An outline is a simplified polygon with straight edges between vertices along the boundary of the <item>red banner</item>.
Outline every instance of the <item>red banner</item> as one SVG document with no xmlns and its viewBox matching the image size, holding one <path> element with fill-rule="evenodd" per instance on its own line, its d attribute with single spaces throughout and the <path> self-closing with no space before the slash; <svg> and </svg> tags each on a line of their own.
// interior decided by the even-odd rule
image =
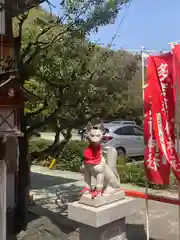
<svg viewBox="0 0 180 240">
<path fill-rule="evenodd" d="M 174 121 L 175 115 L 175 101 L 173 79 L 172 74 L 173 76 L 172 65 L 173 61 L 173 57 L 171 53 L 163 55 L 149 58 L 151 65 L 152 73 L 150 77 L 151 85 L 150 83 L 152 102 L 152 117 L 155 131 L 155 135 L 158 145 L 165 157 L 165 158 L 171 166 L 176 177 L 179 183 L 180 181 L 180 163 L 175 147 Z M 164 171 L 163 175 L 164 174 L 169 174 L 169 171 Z"/>
<path fill-rule="evenodd" d="M 155 68 L 154 62 L 153 62 L 151 57 L 150 57 L 146 60 L 148 60 L 147 77 L 147 82 L 146 86 L 144 90 L 144 134 L 146 146 L 145 150 L 144 159 L 144 160 L 146 175 L 149 181 L 155 184 L 169 184 L 170 166 L 166 160 L 163 156 L 161 148 L 159 148 L 156 139 L 156 135 L 154 130 L 152 114 L 152 95 L 153 95 L 151 86 L 153 82 L 154 75 L 156 79 L 156 72 L 154 72 Z"/>
<path fill-rule="evenodd" d="M 180 44 L 177 45 L 175 45 L 173 51 L 173 72 L 174 88 L 174 95 L 175 97 L 177 93 L 178 95 L 177 89 L 178 85 L 180 89 Z M 175 100 L 176 102 L 176 99 Z"/>
</svg>

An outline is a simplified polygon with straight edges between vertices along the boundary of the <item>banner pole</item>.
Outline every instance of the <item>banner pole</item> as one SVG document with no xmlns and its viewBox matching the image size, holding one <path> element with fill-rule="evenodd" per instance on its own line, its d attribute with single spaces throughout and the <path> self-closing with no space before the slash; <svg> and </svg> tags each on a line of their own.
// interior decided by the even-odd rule
<svg viewBox="0 0 180 240">
<path fill-rule="evenodd" d="M 143 102 L 144 100 L 144 96 L 145 80 L 145 64 L 144 60 L 145 60 L 144 52 L 145 48 L 143 47 L 142 46 L 141 53 L 141 59 L 142 63 L 141 61 L 142 71 L 142 86 Z M 146 217 L 146 225 L 147 231 L 146 229 L 147 234 L 146 232 L 147 238 L 145 239 L 149 240 L 150 239 L 150 235 L 149 230 L 150 230 L 149 221 L 149 209 L 148 200 L 146 197 L 145 201 Z M 148 193 L 148 182 L 146 177 L 145 190 L 146 196 Z M 143 109 L 143 117 L 144 115 L 144 107 Z"/>
<path fill-rule="evenodd" d="M 179 139 L 180 135 L 179 137 L 180 133 L 180 127 L 178 121 L 175 121 L 177 122 L 176 126 L 177 130 L 176 129 L 177 140 L 176 145 L 178 156 L 179 159 L 180 157 L 180 145 L 179 147 L 180 141 L 180 137 Z M 178 101 L 178 91 L 179 93 L 178 89 L 179 91 L 178 86 L 178 79 L 176 76 L 176 119 L 178 120 L 178 110 L 179 106 Z M 179 218 L 179 240 L 180 240 L 180 205 L 178 208 L 179 212 L 178 210 L 179 214 L 178 213 L 179 217 L 178 215 Z M 180 184 L 178 184 L 178 198 L 180 201 Z"/>
<path fill-rule="evenodd" d="M 175 127 L 176 131 L 176 149 L 178 156 L 179 159 L 180 157 L 180 129 L 178 117 L 179 117 L 178 110 L 179 106 L 178 95 L 179 91 L 178 80 L 178 78 L 176 74 L 174 75 L 175 77 L 175 84 L 176 94 L 176 98 L 175 115 L 175 123 L 176 129 Z M 180 205 L 178 208 L 179 230 L 179 240 L 180 240 Z M 174 48 L 177 43 L 178 42 L 170 42 L 169 45 L 170 45 L 172 52 Z M 178 198 L 180 201 L 180 184 L 178 184 Z M 173 61 L 175 62 L 176 60 L 174 57 Z M 175 63 L 174 66 L 176 67 Z"/>
</svg>

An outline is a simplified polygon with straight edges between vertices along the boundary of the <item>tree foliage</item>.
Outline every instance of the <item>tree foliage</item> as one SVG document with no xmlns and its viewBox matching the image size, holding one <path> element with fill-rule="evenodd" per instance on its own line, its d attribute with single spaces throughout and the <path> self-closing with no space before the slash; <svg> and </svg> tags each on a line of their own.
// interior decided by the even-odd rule
<svg viewBox="0 0 180 240">
<path fill-rule="evenodd" d="M 28 111 L 27 116 L 28 125 L 32 127 L 28 128 L 28 132 L 36 130 L 43 126 L 51 126 L 58 134 L 62 131 L 80 127 L 85 124 L 90 120 L 94 118 L 104 119 L 112 117 L 116 114 L 121 116 L 121 111 L 126 108 L 127 114 L 128 92 L 128 84 L 131 80 L 137 69 L 136 60 L 130 55 L 122 51 L 116 52 L 105 48 L 101 48 L 81 37 L 75 37 L 70 33 L 66 33 L 60 42 L 53 44 L 50 49 L 43 50 L 36 61 L 36 75 L 30 80 L 26 81 L 25 87 L 33 92 L 36 97 L 34 103 L 28 101 L 27 106 Z M 58 143 L 57 151 L 63 150 L 58 146 L 63 143 Z M 52 151 L 46 151 L 46 154 L 52 154 Z"/>
<path fill-rule="evenodd" d="M 70 138 L 70 134 L 66 134 L 73 128 L 78 128 L 94 118 L 102 119 L 111 117 L 124 115 L 124 109 L 127 114 L 128 98 L 128 85 L 137 69 L 136 60 L 131 54 L 121 51 L 116 52 L 106 48 L 102 48 L 92 43 L 87 39 L 87 35 L 92 31 L 96 31 L 98 27 L 111 23 L 115 19 L 120 8 L 126 1 L 62 1 L 60 5 L 61 7 L 61 16 L 55 16 L 39 7 L 28 11 L 14 20 L 14 31 L 15 39 L 20 41 L 20 53 L 18 56 L 18 61 L 20 72 L 20 79 L 23 86 L 26 90 L 31 95 L 30 100 L 26 102 L 26 114 L 24 119 L 25 131 L 29 137 L 34 131 L 46 126 L 50 126 L 57 134 L 55 141 L 57 144 L 58 134 L 63 133 L 65 137 Z"/>
</svg>

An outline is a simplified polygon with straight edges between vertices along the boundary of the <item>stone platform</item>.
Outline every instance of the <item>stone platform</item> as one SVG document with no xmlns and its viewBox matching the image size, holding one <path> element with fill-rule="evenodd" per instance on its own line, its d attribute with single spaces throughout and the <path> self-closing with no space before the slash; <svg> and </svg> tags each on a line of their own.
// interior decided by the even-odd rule
<svg viewBox="0 0 180 240">
<path fill-rule="evenodd" d="M 138 209 L 134 206 L 136 206 L 136 204 L 139 200 L 126 197 L 124 199 L 98 207 L 94 207 L 85 205 L 79 202 L 75 202 L 68 204 L 68 218 L 80 223 L 91 226 L 97 228 L 110 223 L 118 220 L 128 216 L 132 214 L 136 211 L 137 213 Z M 138 207 L 140 205 L 138 204 L 137 204 Z"/>
<path fill-rule="evenodd" d="M 139 206 L 136 202 L 140 200 L 135 200 L 131 198 L 125 198 L 121 195 L 122 200 L 117 200 L 113 202 L 103 205 L 99 206 L 96 205 L 101 203 L 97 201 L 94 206 L 90 206 L 83 204 L 79 202 L 70 203 L 68 206 L 68 215 L 69 219 L 73 220 L 80 223 L 80 240 L 126 240 L 126 225 L 125 221 L 128 216 L 134 213 L 134 211 L 138 211 L 136 205 Z M 90 200 L 88 200 L 88 204 L 90 204 Z M 95 200 L 91 200 L 92 202 Z"/>
<path fill-rule="evenodd" d="M 125 194 L 124 191 L 118 191 L 112 194 L 103 194 L 103 196 L 99 196 L 93 199 L 92 198 L 91 194 L 84 194 L 80 199 L 79 203 L 82 204 L 89 206 L 96 207 L 98 207 L 106 205 L 111 203 L 114 202 L 121 200 L 124 198 L 125 198 Z"/>
</svg>

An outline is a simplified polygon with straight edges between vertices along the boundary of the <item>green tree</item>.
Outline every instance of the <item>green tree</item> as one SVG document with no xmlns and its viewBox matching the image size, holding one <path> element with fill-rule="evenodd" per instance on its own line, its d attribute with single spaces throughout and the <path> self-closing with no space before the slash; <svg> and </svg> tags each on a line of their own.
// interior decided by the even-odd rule
<svg viewBox="0 0 180 240">
<path fill-rule="evenodd" d="M 86 124 L 90 120 L 94 118 L 103 119 L 110 118 L 117 114 L 121 117 L 121 112 L 125 104 L 127 112 L 128 92 L 128 85 L 130 81 L 135 73 L 137 68 L 136 61 L 133 56 L 124 52 L 117 52 L 99 47 L 83 39 L 74 38 L 70 35 L 65 37 L 63 43 L 57 43 L 52 46 L 50 50 L 46 50 L 41 58 L 37 63 L 37 67 L 36 76 L 32 80 L 27 82 L 26 87 L 35 91 L 32 93 L 39 97 L 40 101 L 34 101 L 34 104 L 27 102 L 28 112 L 28 125 L 31 126 L 28 130 L 28 134 L 47 124 L 52 126 L 56 134 L 53 144 L 41 153 L 32 153 L 43 158 L 49 155 L 55 155 L 62 152 L 71 135 L 70 134 L 73 128 L 77 129 Z M 66 135 L 64 142 L 59 142 L 59 134 L 65 131 L 70 133 Z M 38 115 L 34 115 L 33 109 L 38 109 Z M 59 110 L 54 113 L 55 109 Z"/>
<path fill-rule="evenodd" d="M 33 110 L 24 115 L 23 111 L 21 118 L 22 130 L 25 136 L 19 139 L 20 152 L 18 177 L 19 176 L 17 188 L 17 200 L 15 214 L 15 227 L 16 231 L 19 231 L 26 226 L 27 220 L 28 196 L 30 169 L 30 165 L 28 159 L 28 139 L 31 134 L 30 131 L 37 127 L 30 126 L 29 130 L 27 129 L 27 125 L 31 118 L 41 113 L 43 108 L 47 105 L 48 99 L 40 98 L 33 93 L 35 89 L 41 92 L 40 87 L 45 85 L 38 80 L 38 86 L 37 84 L 37 61 L 41 61 L 44 52 L 51 48 L 56 43 L 63 42 L 66 35 L 82 39 L 87 37 L 92 31 L 97 31 L 99 27 L 111 23 L 115 20 L 122 5 L 129 1 L 117 0 L 106 1 L 100 0 L 69 0 L 65 1 L 61 1 L 60 8 L 61 16 L 55 16 L 48 12 L 44 11 L 40 7 L 32 9 L 18 16 L 14 21 L 14 40 L 16 48 L 16 55 L 20 78 L 20 84 L 24 87 L 30 79 L 29 88 L 31 85 L 32 94 L 38 102 L 40 108 L 33 109 Z M 42 116 L 45 123 L 51 122 L 58 112 L 61 105 L 60 99 L 56 101 L 55 106 L 51 108 L 51 111 L 45 111 L 45 115 Z M 39 116 L 39 124 L 43 122 Z M 71 76 L 73 76 L 73 72 L 71 72 Z M 33 81 L 36 81 L 35 83 L 33 86 Z M 62 92 L 63 96 L 66 92 Z M 104 89 L 101 90 L 103 93 Z"/>
</svg>

